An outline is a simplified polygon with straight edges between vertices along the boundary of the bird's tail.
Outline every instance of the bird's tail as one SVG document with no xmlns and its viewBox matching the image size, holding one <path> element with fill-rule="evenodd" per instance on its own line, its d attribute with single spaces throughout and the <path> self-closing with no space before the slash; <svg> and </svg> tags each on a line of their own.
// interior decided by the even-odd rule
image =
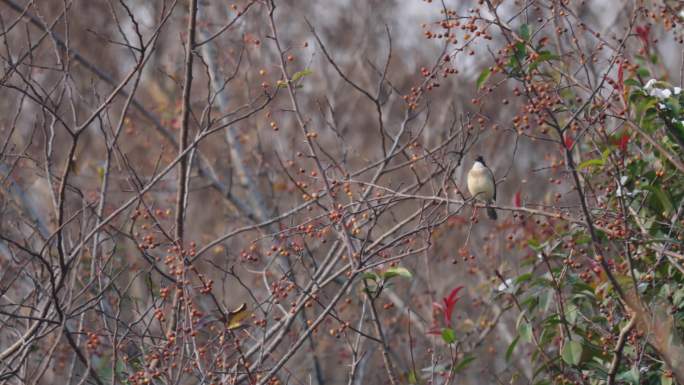
<svg viewBox="0 0 684 385">
<path fill-rule="evenodd" d="M 497 220 L 498 217 L 496 212 L 494 208 L 490 206 L 487 206 L 486 209 L 488 217 L 492 220 Z"/>
</svg>

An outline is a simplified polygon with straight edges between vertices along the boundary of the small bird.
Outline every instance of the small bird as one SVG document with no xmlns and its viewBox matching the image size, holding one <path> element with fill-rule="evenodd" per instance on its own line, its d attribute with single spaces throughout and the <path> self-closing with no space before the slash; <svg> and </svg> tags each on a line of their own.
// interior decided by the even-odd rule
<svg viewBox="0 0 684 385">
<path fill-rule="evenodd" d="M 496 200 L 496 185 L 493 172 L 487 167 L 482 156 L 477 156 L 474 163 L 467 176 L 467 185 L 471 195 L 477 199 L 485 202 L 487 214 L 490 219 L 495 220 L 498 218 L 495 210 L 488 205 Z"/>
</svg>

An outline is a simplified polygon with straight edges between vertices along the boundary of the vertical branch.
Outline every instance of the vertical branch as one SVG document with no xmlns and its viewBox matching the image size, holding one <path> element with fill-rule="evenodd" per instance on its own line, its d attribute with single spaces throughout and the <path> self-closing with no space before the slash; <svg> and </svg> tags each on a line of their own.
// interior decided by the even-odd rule
<svg viewBox="0 0 684 385">
<path fill-rule="evenodd" d="M 187 43 L 185 61 L 185 73 L 182 97 L 182 102 L 181 125 L 179 136 L 179 154 L 183 154 L 187 147 L 188 139 L 190 108 L 190 96 L 193 77 L 192 78 L 193 62 L 193 53 L 195 42 L 194 38 L 196 30 L 197 0 L 190 0 L 187 30 Z M 178 179 L 176 203 L 176 216 L 175 218 L 176 230 L 175 234 L 176 240 L 181 248 L 183 244 L 184 228 L 184 213 L 186 205 L 188 154 L 181 156 L 178 168 Z"/>
<path fill-rule="evenodd" d="M 394 372 L 394 368 L 389 357 L 390 349 L 381 325 L 374 298 L 369 294 L 369 288 L 365 279 L 363 282 L 367 297 L 369 301 L 369 307 L 371 311 L 372 319 L 378 339 L 381 340 L 383 364 L 384 364 L 388 379 L 391 385 L 397 385 L 397 381 Z"/>
<path fill-rule="evenodd" d="M 184 222 L 184 218 L 186 203 L 187 177 L 187 169 L 189 162 L 189 158 L 187 149 L 188 143 L 189 118 L 190 114 L 190 95 L 192 80 L 194 38 L 196 27 L 197 5 L 197 0 L 190 0 L 187 30 L 187 42 L 185 61 L 185 74 L 182 98 L 182 104 L 181 127 L 179 135 L 179 150 L 178 179 L 176 203 L 175 227 L 175 241 L 179 249 L 179 253 L 183 253 Z M 179 293 L 175 293 L 173 297 L 171 308 L 171 318 L 168 325 L 167 333 L 173 332 L 176 328 L 180 311 Z M 154 358 L 150 364 L 150 370 L 155 369 L 160 362 L 159 358 Z"/>
</svg>

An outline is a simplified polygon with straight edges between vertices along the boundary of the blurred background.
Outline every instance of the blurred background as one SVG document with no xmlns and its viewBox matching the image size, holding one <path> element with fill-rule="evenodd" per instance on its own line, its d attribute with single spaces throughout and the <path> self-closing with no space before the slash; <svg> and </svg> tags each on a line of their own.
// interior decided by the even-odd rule
<svg viewBox="0 0 684 385">
<path fill-rule="evenodd" d="M 2 380 L 11 383 L 94 382 L 93 371 L 106 383 L 133 383 L 146 377 L 161 383 L 257 383 L 275 367 L 274 380 L 297 384 L 389 383 L 386 360 L 390 359 L 399 383 L 531 383 L 533 375 L 528 346 L 521 344 L 506 352 L 516 337 L 519 318 L 503 295 L 511 278 L 524 273 L 536 255 L 527 245 L 568 225 L 547 216 L 531 216 L 533 210 L 579 214 L 575 190 L 563 164 L 562 138 L 530 121 L 528 128 L 514 124 L 527 110 L 520 83 L 489 72 L 509 42 L 498 27 L 484 21 L 498 19 L 515 30 L 527 24 L 540 36 L 559 27 L 572 30 L 550 45 L 568 47 L 578 56 L 560 54 L 560 66 L 591 86 L 608 70 L 614 51 L 595 37 L 597 33 L 616 46 L 636 18 L 650 20 L 635 1 L 274 1 L 199 1 L 192 49 L 191 88 L 186 99 L 189 1 L 154 0 L 0 0 L 2 79 L 0 83 L 0 277 L 0 340 Z M 482 210 L 474 213 L 464 179 L 476 155 L 483 155 L 497 180 L 498 221 L 489 221 Z M 660 60 L 652 69 L 674 84 L 682 85 L 682 49 L 669 25 L 649 24 L 649 39 Z M 178 137 L 185 128 L 190 140 L 186 205 L 178 206 Z M 444 322 L 444 296 L 463 285 L 450 322 L 460 343 L 456 351 L 443 344 L 439 331 Z M 228 312 L 245 303 L 249 316 L 232 329 Z M 451 378 L 444 362 L 478 357 Z M 174 234 L 179 206 L 184 211 L 183 253 Z M 411 275 L 392 277 L 380 291 L 379 276 L 399 266 Z M 334 310 L 309 335 L 306 330 L 332 301 Z M 353 270 L 341 271 L 353 260 L 359 260 L 354 282 L 346 284 Z M 643 42 L 631 35 L 625 46 L 638 52 Z M 186 100 L 190 112 L 185 127 L 182 115 Z M 577 164 L 593 155 L 577 152 Z M 553 294 L 539 299 L 554 307 Z M 290 324 L 287 314 L 301 304 Z M 360 255 L 350 255 L 351 242 Z"/>
</svg>

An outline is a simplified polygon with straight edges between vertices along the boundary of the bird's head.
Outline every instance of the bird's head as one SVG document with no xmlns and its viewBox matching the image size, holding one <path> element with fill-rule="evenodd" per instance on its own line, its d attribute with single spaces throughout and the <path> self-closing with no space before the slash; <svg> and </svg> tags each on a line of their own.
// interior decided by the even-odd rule
<svg viewBox="0 0 684 385">
<path fill-rule="evenodd" d="M 478 155 L 475 159 L 476 162 L 479 162 L 486 166 L 486 164 L 483 157 L 484 156 Z"/>
</svg>

